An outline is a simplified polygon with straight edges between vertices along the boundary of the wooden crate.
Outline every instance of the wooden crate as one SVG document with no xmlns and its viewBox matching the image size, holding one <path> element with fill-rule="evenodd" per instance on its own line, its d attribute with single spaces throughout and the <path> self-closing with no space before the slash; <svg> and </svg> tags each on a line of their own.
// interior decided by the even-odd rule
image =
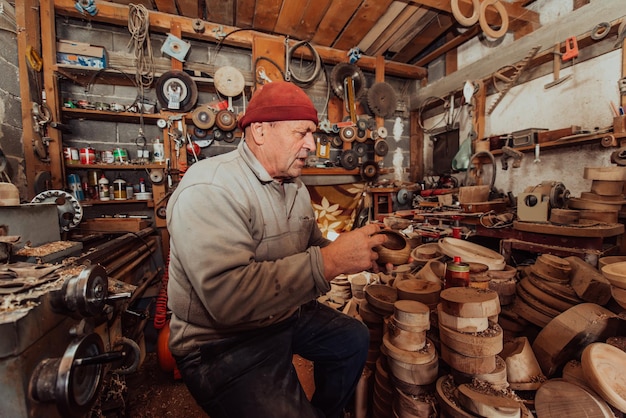
<svg viewBox="0 0 626 418">
<path fill-rule="evenodd" d="M 150 220 L 135 218 L 96 218 L 92 219 L 87 219 L 82 221 L 79 225 L 79 229 L 83 231 L 90 232 L 137 232 L 151 225 L 152 222 Z"/>
</svg>

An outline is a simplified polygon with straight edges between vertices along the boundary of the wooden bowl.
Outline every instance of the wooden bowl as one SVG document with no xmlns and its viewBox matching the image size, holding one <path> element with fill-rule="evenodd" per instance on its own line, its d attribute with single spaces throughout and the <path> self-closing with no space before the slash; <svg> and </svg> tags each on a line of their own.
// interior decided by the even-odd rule
<svg viewBox="0 0 626 418">
<path fill-rule="evenodd" d="M 609 264 L 626 261 L 626 255 L 619 255 L 617 256 L 608 256 L 602 257 L 598 259 L 598 269 L 601 269 L 600 270 L 605 266 Z"/>
<path fill-rule="evenodd" d="M 626 289 L 623 289 L 616 286 L 611 286 L 611 294 L 613 298 L 618 304 L 620 306 L 624 309 L 626 309 Z"/>
<path fill-rule="evenodd" d="M 387 237 L 386 242 L 381 245 L 374 248 L 375 251 L 378 252 L 379 257 L 377 261 L 382 264 L 390 263 L 396 265 L 404 264 L 408 261 L 411 251 L 410 245 L 406 238 L 401 233 L 392 230 L 385 229 L 376 233 L 384 235 Z"/>
<path fill-rule="evenodd" d="M 626 289 L 626 261 L 620 262 L 609 264 L 601 268 L 602 273 L 612 285 L 618 287 L 622 289 Z"/>
<path fill-rule="evenodd" d="M 439 252 L 439 247 L 437 243 L 427 243 L 418 246 L 413 249 L 410 254 L 411 258 L 414 263 L 423 264 L 431 260 L 439 260 L 444 256 Z"/>
<path fill-rule="evenodd" d="M 390 286 L 382 284 L 371 284 L 365 287 L 365 299 L 373 308 L 386 313 L 393 313 L 394 309 L 394 304 L 398 297 L 397 290 Z"/>
</svg>

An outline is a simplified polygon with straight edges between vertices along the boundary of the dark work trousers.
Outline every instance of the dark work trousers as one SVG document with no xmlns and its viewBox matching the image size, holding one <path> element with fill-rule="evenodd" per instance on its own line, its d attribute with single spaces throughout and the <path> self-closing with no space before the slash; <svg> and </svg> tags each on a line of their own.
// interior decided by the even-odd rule
<svg viewBox="0 0 626 418">
<path fill-rule="evenodd" d="M 367 356 L 369 341 L 369 331 L 362 322 L 314 300 L 302 306 L 294 316 L 282 322 L 262 329 L 241 333 L 236 336 L 205 344 L 199 350 L 184 357 L 176 358 L 178 367 L 190 393 L 211 418 L 339 418 L 348 403 L 360 378 Z M 310 403 L 307 399 L 292 363 L 293 353 L 313 362 L 315 390 Z"/>
</svg>

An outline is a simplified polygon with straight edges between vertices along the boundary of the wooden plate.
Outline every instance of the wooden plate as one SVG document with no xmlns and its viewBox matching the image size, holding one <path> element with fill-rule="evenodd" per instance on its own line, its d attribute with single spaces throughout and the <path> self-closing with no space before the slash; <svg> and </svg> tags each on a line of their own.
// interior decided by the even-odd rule
<svg viewBox="0 0 626 418">
<path fill-rule="evenodd" d="M 496 355 L 481 357 L 469 357 L 458 353 L 443 343 L 440 346 L 440 351 L 441 357 L 450 367 L 467 374 L 484 374 L 493 372 L 496 368 Z"/>
<path fill-rule="evenodd" d="M 584 374 L 586 379 L 593 389 L 605 399 L 610 404 L 622 412 L 626 412 L 626 353 L 618 348 L 608 344 L 599 342 L 588 345 L 583 351 L 581 359 Z"/>
<path fill-rule="evenodd" d="M 439 325 L 440 342 L 458 353 L 468 357 L 483 357 L 494 356 L 502 351 L 503 345 L 503 334 L 502 329 L 497 323 L 490 323 L 490 327 L 485 331 L 478 333 L 465 333 L 456 331 L 441 325 Z M 493 369 L 488 371 L 490 373 Z"/>
<path fill-rule="evenodd" d="M 489 326 L 489 321 L 487 317 L 471 318 L 464 318 L 448 314 L 442 309 L 441 304 L 438 304 L 437 309 L 437 316 L 439 325 L 461 332 L 481 332 L 486 330 Z"/>
<path fill-rule="evenodd" d="M 442 309 L 448 314 L 467 318 L 473 318 L 488 317 L 498 315 L 501 309 L 497 292 L 487 289 L 478 289 L 470 287 L 454 287 L 443 290 L 440 295 L 440 300 L 442 305 Z"/>
<path fill-rule="evenodd" d="M 537 391 L 535 397 L 535 408 L 538 416 L 542 418 L 560 418 L 564 417 L 571 418 L 605 417 L 606 418 L 614 417 L 606 403 L 579 385 L 560 379 L 553 379 L 544 383 Z"/>
<path fill-rule="evenodd" d="M 517 418 L 521 416 L 521 401 L 517 401 L 511 398 L 506 396 L 501 392 L 492 391 L 492 393 L 478 390 L 470 384 L 463 384 L 458 387 L 457 397 L 463 408 L 484 417 L 497 418 Z"/>
<path fill-rule="evenodd" d="M 519 285 L 521 289 L 525 290 L 529 294 L 547 306 L 558 311 L 559 313 L 564 311 L 574 306 L 574 304 L 562 300 L 544 292 L 531 283 L 528 279 L 529 278 L 525 278 L 520 281 Z"/>
<path fill-rule="evenodd" d="M 441 290 L 441 286 L 439 283 L 423 279 L 409 279 L 401 281 L 396 284 L 399 300 L 412 300 L 421 302 L 427 305 L 437 304 L 439 300 L 439 294 Z"/>
<path fill-rule="evenodd" d="M 446 375 L 439 378 L 436 383 L 436 392 L 435 392 L 437 400 L 443 414 L 448 417 L 461 418 L 473 418 L 475 415 L 466 411 L 459 406 L 458 399 L 454 396 L 457 392 L 457 388 L 453 381 L 452 377 L 450 375 Z"/>
</svg>

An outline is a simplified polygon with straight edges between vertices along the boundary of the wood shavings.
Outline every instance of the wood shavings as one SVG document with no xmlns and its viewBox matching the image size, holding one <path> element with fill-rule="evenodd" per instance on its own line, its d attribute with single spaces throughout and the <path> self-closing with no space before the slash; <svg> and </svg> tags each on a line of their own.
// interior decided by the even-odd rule
<svg viewBox="0 0 626 418">
<path fill-rule="evenodd" d="M 39 257 L 44 256 L 62 251 L 72 247 L 76 245 L 76 243 L 68 241 L 56 241 L 54 242 L 47 243 L 37 247 L 31 247 L 27 245 L 22 248 L 15 253 L 19 256 L 34 257 Z"/>
</svg>

